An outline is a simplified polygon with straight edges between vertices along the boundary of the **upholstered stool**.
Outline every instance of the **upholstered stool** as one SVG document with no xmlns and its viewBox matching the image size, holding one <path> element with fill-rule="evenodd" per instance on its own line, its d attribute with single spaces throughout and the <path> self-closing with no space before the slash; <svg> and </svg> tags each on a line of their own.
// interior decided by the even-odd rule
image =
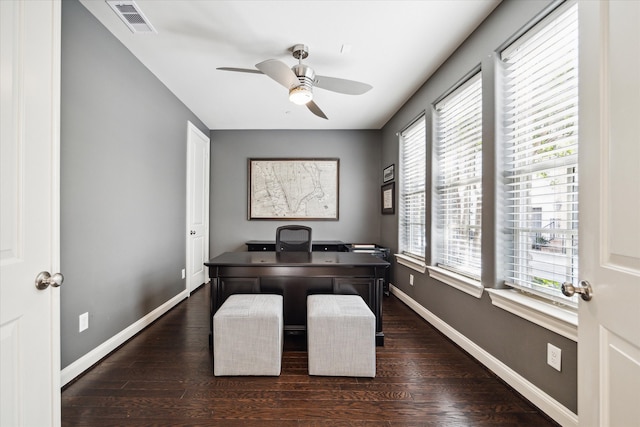
<svg viewBox="0 0 640 427">
<path fill-rule="evenodd" d="M 368 377 L 375 377 L 376 369 L 375 326 L 375 316 L 361 297 L 357 295 L 322 295 L 308 295 L 307 302 L 307 321 L 308 363 L 310 375 Z"/>
<path fill-rule="evenodd" d="M 213 317 L 214 363 L 214 376 L 244 375 L 267 376 L 280 376 L 283 344 L 283 299 L 281 295 L 261 294 L 235 294 L 229 296 Z"/>
</svg>

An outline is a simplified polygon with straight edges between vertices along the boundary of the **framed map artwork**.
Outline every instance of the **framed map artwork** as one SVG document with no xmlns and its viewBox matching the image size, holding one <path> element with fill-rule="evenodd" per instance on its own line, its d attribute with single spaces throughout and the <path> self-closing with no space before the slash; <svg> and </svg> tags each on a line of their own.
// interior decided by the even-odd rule
<svg viewBox="0 0 640 427">
<path fill-rule="evenodd" d="M 260 159 L 248 159 L 248 220 L 262 219 L 275 220 L 338 220 L 339 205 L 339 158 L 298 158 L 294 159 L 262 158 Z"/>
</svg>

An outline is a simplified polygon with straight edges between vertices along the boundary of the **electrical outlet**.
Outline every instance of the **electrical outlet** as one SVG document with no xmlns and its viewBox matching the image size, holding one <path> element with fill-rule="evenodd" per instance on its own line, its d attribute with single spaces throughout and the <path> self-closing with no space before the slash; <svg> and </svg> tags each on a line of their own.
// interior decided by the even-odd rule
<svg viewBox="0 0 640 427">
<path fill-rule="evenodd" d="M 547 363 L 556 370 L 561 371 L 561 349 L 549 343 L 547 345 Z"/>
<path fill-rule="evenodd" d="M 414 284 L 414 278 L 413 274 L 410 274 L 409 277 L 409 283 L 412 287 Z"/>
<path fill-rule="evenodd" d="M 79 332 L 83 332 L 84 330 L 88 329 L 89 325 L 89 321 L 88 312 L 85 312 L 79 316 Z"/>
<path fill-rule="evenodd" d="M 184 279 L 185 279 L 186 275 L 186 270 L 184 269 L 182 269 L 181 274 L 181 278 Z"/>
</svg>

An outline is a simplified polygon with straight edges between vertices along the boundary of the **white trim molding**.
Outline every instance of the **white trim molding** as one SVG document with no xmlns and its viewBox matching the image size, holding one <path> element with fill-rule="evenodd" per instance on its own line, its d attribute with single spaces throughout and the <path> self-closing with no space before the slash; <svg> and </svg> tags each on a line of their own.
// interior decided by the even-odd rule
<svg viewBox="0 0 640 427">
<path fill-rule="evenodd" d="M 578 316 L 577 311 L 567 307 L 560 306 L 544 301 L 533 296 L 526 295 L 519 291 L 514 289 L 487 289 L 493 305 L 500 308 L 565 337 L 575 342 L 578 342 Z"/>
<path fill-rule="evenodd" d="M 427 267 L 424 262 L 416 258 L 410 257 L 406 255 L 402 254 L 395 254 L 396 260 L 397 263 L 412 269 L 421 273 L 425 272 Z"/>
<path fill-rule="evenodd" d="M 432 266 L 428 266 L 429 276 L 438 281 L 453 287 L 461 291 L 477 298 L 481 298 L 484 288 L 480 281 L 475 280 L 439 267 Z"/>
<path fill-rule="evenodd" d="M 83 373 L 109 354 L 134 336 L 170 310 L 180 302 L 189 296 L 187 289 L 180 293 L 114 336 L 75 361 L 60 371 L 61 386 L 65 385 Z"/>
<path fill-rule="evenodd" d="M 482 348 L 419 304 L 405 293 L 391 285 L 390 291 L 419 315 L 480 362 L 550 417 L 563 426 L 578 426 L 578 416 L 548 394 Z"/>
</svg>

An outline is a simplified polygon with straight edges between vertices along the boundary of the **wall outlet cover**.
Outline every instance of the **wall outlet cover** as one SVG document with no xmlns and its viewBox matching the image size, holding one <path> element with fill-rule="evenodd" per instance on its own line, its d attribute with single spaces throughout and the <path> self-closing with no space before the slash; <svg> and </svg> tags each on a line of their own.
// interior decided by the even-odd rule
<svg viewBox="0 0 640 427">
<path fill-rule="evenodd" d="M 88 329 L 89 325 L 88 311 L 79 316 L 79 332 L 83 332 L 84 330 Z"/>
<path fill-rule="evenodd" d="M 561 371 L 561 349 L 549 343 L 547 345 L 547 363 L 556 370 Z"/>
</svg>

